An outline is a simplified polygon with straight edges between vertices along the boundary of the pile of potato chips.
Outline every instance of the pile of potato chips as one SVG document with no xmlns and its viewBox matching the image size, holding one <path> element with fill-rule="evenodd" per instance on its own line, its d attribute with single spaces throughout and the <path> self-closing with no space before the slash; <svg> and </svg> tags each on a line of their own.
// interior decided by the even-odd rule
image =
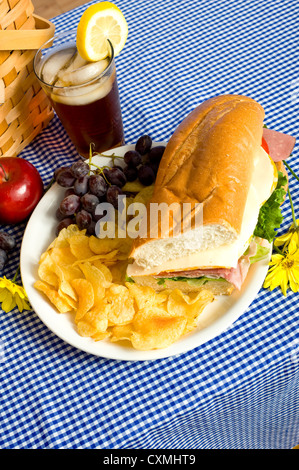
<svg viewBox="0 0 299 470">
<path fill-rule="evenodd" d="M 108 338 L 113 342 L 128 340 L 135 349 L 148 350 L 168 347 L 184 335 L 196 328 L 198 317 L 203 310 L 214 298 L 212 293 L 207 289 L 195 294 L 186 295 L 178 289 L 164 291 L 157 293 L 152 288 L 137 285 L 133 282 L 126 282 L 126 271 L 132 240 L 128 238 L 108 238 L 100 239 L 94 236 L 88 236 L 75 225 L 71 225 L 60 232 L 58 236 L 41 256 L 38 269 L 39 280 L 33 285 L 45 295 L 60 313 L 72 312 L 78 333 L 82 336 L 91 338 L 96 341 Z M 143 194 L 137 194 L 136 199 L 141 200 Z M 145 189 L 145 195 L 149 196 L 150 191 Z"/>
</svg>

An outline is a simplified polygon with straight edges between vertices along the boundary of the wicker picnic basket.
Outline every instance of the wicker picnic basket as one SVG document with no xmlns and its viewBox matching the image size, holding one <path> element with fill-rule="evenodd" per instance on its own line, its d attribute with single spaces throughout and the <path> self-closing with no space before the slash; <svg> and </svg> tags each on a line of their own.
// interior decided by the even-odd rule
<svg viewBox="0 0 299 470">
<path fill-rule="evenodd" d="M 49 122 L 53 116 L 53 110 L 33 71 L 33 61 L 35 53 L 42 45 L 54 35 L 54 24 L 34 14 L 34 8 L 30 0 L 0 0 L 0 156 L 17 156 Z"/>
</svg>

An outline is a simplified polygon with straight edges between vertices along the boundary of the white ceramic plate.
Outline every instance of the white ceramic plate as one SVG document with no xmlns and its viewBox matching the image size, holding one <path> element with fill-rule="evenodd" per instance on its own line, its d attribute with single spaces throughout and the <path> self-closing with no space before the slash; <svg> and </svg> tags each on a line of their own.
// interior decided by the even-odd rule
<svg viewBox="0 0 299 470">
<path fill-rule="evenodd" d="M 151 360 L 176 355 L 192 349 L 212 339 L 230 327 L 249 306 L 256 296 L 262 285 L 267 272 L 269 259 L 256 263 L 251 267 L 241 292 L 235 291 L 232 296 L 218 298 L 204 310 L 200 316 L 197 329 L 168 348 L 150 351 L 138 351 L 124 343 L 112 343 L 107 340 L 96 342 L 89 338 L 82 337 L 77 333 L 73 314 L 59 314 L 43 295 L 32 286 L 38 278 L 37 271 L 40 257 L 55 237 L 55 230 L 57 223 L 55 213 L 66 189 L 54 184 L 43 197 L 32 214 L 25 230 L 21 248 L 21 274 L 23 283 L 29 299 L 34 310 L 45 325 L 64 341 L 81 350 L 94 355 L 112 359 L 133 361 L 140 360 Z M 104 153 L 110 155 L 114 153 L 121 156 L 129 149 L 133 149 L 134 145 L 128 145 Z M 97 156 L 93 158 L 93 162 L 98 165 L 108 165 L 112 162 L 106 158 Z M 164 144 L 158 142 L 153 145 Z"/>
</svg>

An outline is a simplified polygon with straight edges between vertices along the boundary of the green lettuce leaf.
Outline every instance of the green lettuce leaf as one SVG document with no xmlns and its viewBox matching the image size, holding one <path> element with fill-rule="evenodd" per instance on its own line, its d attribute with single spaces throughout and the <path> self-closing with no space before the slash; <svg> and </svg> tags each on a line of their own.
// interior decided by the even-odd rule
<svg viewBox="0 0 299 470">
<path fill-rule="evenodd" d="M 228 282 L 223 278 L 217 278 L 215 279 L 209 278 L 205 276 L 200 276 L 202 277 L 196 278 L 179 277 L 165 278 L 160 278 L 157 282 L 158 285 L 162 285 L 164 284 L 166 280 L 179 281 L 187 282 L 190 285 L 199 285 L 197 286 L 203 285 L 207 282 L 211 280 L 223 282 Z"/>
<path fill-rule="evenodd" d="M 268 199 L 261 208 L 259 213 L 258 222 L 254 231 L 254 235 L 265 239 L 272 242 L 276 235 L 275 229 L 279 228 L 283 220 L 283 217 L 281 211 L 281 203 L 283 202 L 286 192 L 283 186 L 287 185 L 287 179 L 282 172 L 278 172 L 278 180 L 276 188 Z"/>
<path fill-rule="evenodd" d="M 249 260 L 250 260 L 250 264 L 253 264 L 266 258 L 268 255 L 270 251 L 270 248 L 261 246 L 262 245 L 258 245 L 257 247 L 257 251 L 255 255 L 250 257 Z"/>
</svg>

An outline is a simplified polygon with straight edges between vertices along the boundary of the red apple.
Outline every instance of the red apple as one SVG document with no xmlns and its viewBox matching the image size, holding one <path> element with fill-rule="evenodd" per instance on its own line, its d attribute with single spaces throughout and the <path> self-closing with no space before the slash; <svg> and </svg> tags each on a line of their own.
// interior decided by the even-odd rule
<svg viewBox="0 0 299 470">
<path fill-rule="evenodd" d="M 26 219 L 31 213 L 41 198 L 44 190 L 42 180 L 38 171 L 30 162 L 19 157 L 0 157 L 0 223 L 5 224 L 16 224 Z"/>
</svg>

